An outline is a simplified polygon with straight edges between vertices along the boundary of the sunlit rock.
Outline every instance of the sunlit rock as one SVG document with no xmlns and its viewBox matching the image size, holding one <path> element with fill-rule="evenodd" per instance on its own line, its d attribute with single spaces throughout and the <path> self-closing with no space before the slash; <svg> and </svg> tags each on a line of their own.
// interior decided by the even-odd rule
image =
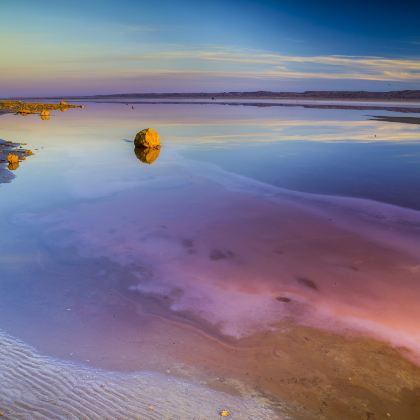
<svg viewBox="0 0 420 420">
<path fill-rule="evenodd" d="M 68 111 L 69 107 L 69 104 L 66 102 L 65 101 L 61 101 L 59 104 L 59 109 L 61 112 L 65 112 Z"/>
<path fill-rule="evenodd" d="M 159 134 L 152 128 L 147 128 L 137 133 L 137 134 L 134 141 L 135 147 L 139 148 L 154 149 L 159 149 L 160 147 L 160 141 Z"/>
<path fill-rule="evenodd" d="M 83 108 L 83 105 L 72 105 L 67 103 L 63 101 L 57 104 L 39 103 L 33 103 L 18 101 L 4 101 L 0 100 L 0 113 L 7 113 L 5 112 L 17 113 L 20 115 L 28 115 L 33 113 L 37 113 L 41 114 L 42 110 L 43 111 L 59 110 L 63 112 L 71 108 Z"/>
<path fill-rule="evenodd" d="M 19 162 L 19 157 L 18 155 L 13 153 L 9 153 L 6 159 L 9 164 L 14 164 Z"/>
<path fill-rule="evenodd" d="M 50 114 L 48 110 L 42 110 L 40 114 L 40 118 L 43 120 L 49 120 L 50 118 Z"/>
<path fill-rule="evenodd" d="M 144 163 L 148 164 L 152 164 L 159 156 L 160 152 L 160 148 L 155 149 L 157 148 L 151 149 L 153 148 L 136 147 L 134 150 L 135 154 L 138 159 Z"/>
</svg>

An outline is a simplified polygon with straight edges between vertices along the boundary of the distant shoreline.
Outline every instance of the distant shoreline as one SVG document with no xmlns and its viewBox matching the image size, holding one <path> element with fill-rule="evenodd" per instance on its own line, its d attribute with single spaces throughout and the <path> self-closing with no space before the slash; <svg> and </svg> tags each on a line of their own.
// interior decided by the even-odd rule
<svg viewBox="0 0 420 420">
<path fill-rule="evenodd" d="M 9 99 L 50 99 L 56 100 L 61 99 L 111 99 L 117 98 L 134 99 L 205 99 L 213 100 L 220 99 L 291 99 L 318 100 L 352 100 L 375 101 L 379 100 L 384 101 L 420 101 L 420 90 L 399 90 L 397 91 L 385 91 L 381 92 L 361 91 L 315 91 L 293 92 L 256 91 L 250 92 L 212 92 L 170 93 L 120 93 L 116 94 L 84 95 L 42 96 L 20 97 L 6 98 Z"/>
</svg>

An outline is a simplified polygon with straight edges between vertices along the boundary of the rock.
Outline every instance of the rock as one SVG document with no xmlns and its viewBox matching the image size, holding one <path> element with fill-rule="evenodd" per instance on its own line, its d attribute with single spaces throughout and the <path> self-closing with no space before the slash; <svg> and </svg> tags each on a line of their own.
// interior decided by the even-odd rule
<svg viewBox="0 0 420 420">
<path fill-rule="evenodd" d="M 159 134 L 152 128 L 147 128 L 137 133 L 137 134 L 134 141 L 135 147 L 139 148 L 154 149 L 160 149 L 160 141 Z"/>
<path fill-rule="evenodd" d="M 62 112 L 66 112 L 69 108 L 69 104 L 67 102 L 63 101 L 62 100 L 59 104 L 59 110 Z"/>
<path fill-rule="evenodd" d="M 17 154 L 9 153 L 6 158 L 8 163 L 11 164 L 19 163 L 19 156 Z"/>
<path fill-rule="evenodd" d="M 40 114 L 40 118 L 43 120 L 49 120 L 50 118 L 50 114 L 48 110 L 42 110 Z"/>
</svg>

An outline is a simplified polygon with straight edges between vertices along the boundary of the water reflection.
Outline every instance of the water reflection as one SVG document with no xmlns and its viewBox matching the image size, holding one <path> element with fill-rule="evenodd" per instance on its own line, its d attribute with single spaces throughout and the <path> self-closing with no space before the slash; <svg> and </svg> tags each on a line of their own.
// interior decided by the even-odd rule
<svg viewBox="0 0 420 420">
<path fill-rule="evenodd" d="M 342 210 L 343 200 L 295 194 L 295 201 L 279 187 L 320 193 L 319 189 L 334 186 L 334 195 L 356 195 L 365 184 L 364 198 L 378 198 L 377 191 L 409 196 L 420 175 L 419 126 L 367 120 L 361 111 L 335 111 L 234 108 L 202 107 L 138 106 L 133 113 L 118 105 L 93 105 L 84 112 L 64 113 L 44 125 L 38 118 L 20 119 L 10 114 L 1 118 L 2 137 L 23 140 L 40 149 L 36 161 L 23 165 L 16 180 L 7 191 L 7 201 L 0 188 L 1 232 L 0 327 L 47 353 L 101 367 L 125 370 L 143 369 L 173 372 L 178 365 L 205 371 L 204 380 L 225 388 L 225 376 L 251 385 L 280 400 L 294 385 L 296 397 L 319 403 L 321 390 L 337 390 L 336 383 L 348 384 L 349 377 L 356 378 L 358 395 L 374 395 L 369 385 L 379 383 L 395 396 L 402 384 L 394 369 L 375 371 L 376 366 L 398 366 L 401 377 L 414 378 L 412 366 L 399 364 L 396 353 L 385 353 L 370 343 L 354 341 L 350 348 L 344 338 L 281 324 L 284 320 L 339 330 L 343 324 L 417 351 L 420 347 L 419 257 L 405 250 L 408 230 L 411 242 L 418 245 L 418 213 L 390 212 L 378 203 Z M 145 164 L 160 161 L 151 172 L 133 158 L 132 144 L 115 139 L 133 138 L 139 126 L 155 126 L 165 137 L 165 151 L 134 149 L 135 156 Z M 345 387 L 349 397 L 335 400 L 354 402 L 352 387 Z M 364 215 L 355 224 L 349 216 Z M 387 142 L 376 142 L 373 134 Z"/>
<path fill-rule="evenodd" d="M 146 148 L 134 147 L 134 152 L 137 158 L 142 162 L 148 164 L 152 164 L 156 161 L 160 154 L 160 148 L 158 149 Z"/>
<path fill-rule="evenodd" d="M 8 169 L 12 171 L 17 170 L 19 167 L 19 162 L 12 162 L 14 163 L 9 163 L 8 165 Z"/>
</svg>

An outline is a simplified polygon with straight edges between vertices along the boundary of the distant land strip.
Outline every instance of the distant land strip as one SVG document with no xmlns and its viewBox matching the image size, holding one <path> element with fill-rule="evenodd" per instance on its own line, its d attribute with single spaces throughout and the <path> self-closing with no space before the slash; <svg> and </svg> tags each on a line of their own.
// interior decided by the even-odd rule
<svg viewBox="0 0 420 420">
<path fill-rule="evenodd" d="M 127 93 L 71 96 L 67 95 L 61 96 L 8 98 L 11 99 L 110 99 L 114 98 L 131 99 L 227 99 L 304 99 L 311 100 L 315 99 L 324 100 L 371 100 L 394 101 L 398 100 L 407 101 L 416 101 L 420 100 L 420 90 L 399 90 L 397 91 L 384 91 L 380 92 L 366 91 L 315 91 L 293 92 L 256 91 L 250 92 L 226 92 L 210 93 L 206 92 L 192 93 Z"/>
</svg>

